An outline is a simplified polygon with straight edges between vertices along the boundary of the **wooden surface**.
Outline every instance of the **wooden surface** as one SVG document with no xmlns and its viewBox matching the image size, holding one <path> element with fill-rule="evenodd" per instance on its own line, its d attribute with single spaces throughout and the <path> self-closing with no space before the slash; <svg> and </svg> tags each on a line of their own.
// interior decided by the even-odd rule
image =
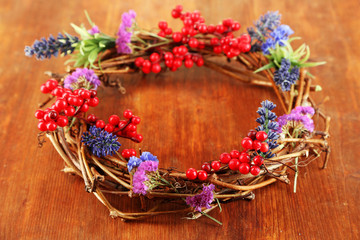
<svg viewBox="0 0 360 240">
<path fill-rule="evenodd" d="M 359 239 L 359 188 L 360 168 L 359 140 L 360 82 L 358 74 L 360 67 L 360 36 L 358 12 L 360 8 L 360 1 L 294 1 L 184 1 L 185 10 L 200 9 L 208 23 L 215 23 L 230 16 L 242 24 L 242 31 L 267 10 L 279 10 L 283 16 L 283 23 L 290 25 L 302 40 L 310 45 L 313 60 L 325 60 L 329 64 L 310 70 L 318 78 L 317 83 L 323 86 L 323 91 L 314 98 L 319 102 L 328 94 L 332 100 L 322 106 L 332 118 L 332 151 L 327 170 L 321 170 L 322 160 L 315 162 L 300 171 L 297 194 L 293 193 L 292 185 L 277 183 L 255 192 L 257 198 L 251 202 L 239 201 L 223 205 L 223 212 L 214 211 L 211 215 L 223 222 L 222 228 L 205 217 L 195 221 L 184 220 L 182 215 L 160 216 L 137 222 L 125 222 L 110 218 L 107 209 L 92 195 L 85 192 L 83 183 L 79 178 L 62 173 L 63 163 L 48 141 L 42 149 L 37 147 L 37 122 L 33 115 L 38 103 L 46 98 L 37 90 L 46 79 L 42 72 L 49 70 L 60 72 L 64 69 L 63 58 L 40 62 L 23 56 L 24 46 L 32 44 L 35 39 L 65 30 L 73 34 L 69 22 L 78 24 L 87 22 L 82 10 L 86 9 L 103 32 L 111 34 L 116 32 L 122 12 L 132 8 L 137 12 L 139 25 L 149 29 L 157 24 L 158 20 L 165 19 L 175 28 L 179 28 L 179 21 L 170 20 L 170 11 L 178 1 L 113 1 L 109 0 L 97 1 L 14 1 L 0 0 L 0 17 L 1 48 L 0 61 L 0 135 L 1 139 L 0 152 L 0 239 L 197 239 L 310 239 Z M 143 80 L 139 74 L 126 82 L 127 94 L 120 97 L 115 89 L 100 89 L 101 104 L 94 112 L 103 117 L 130 108 L 144 119 L 138 129 L 146 137 L 140 147 L 158 155 L 162 167 L 175 166 L 182 170 L 191 167 L 199 168 L 202 162 L 215 159 L 224 151 L 240 148 L 240 140 L 248 130 L 255 127 L 256 110 L 263 99 L 277 99 L 269 89 L 248 86 L 214 72 L 195 67 L 190 70 L 183 69 L 175 73 L 167 73 L 157 77 L 152 75 Z M 124 209 L 134 209 L 139 203 L 113 197 L 111 201 Z M 134 145 L 122 140 L 123 148 Z"/>
</svg>

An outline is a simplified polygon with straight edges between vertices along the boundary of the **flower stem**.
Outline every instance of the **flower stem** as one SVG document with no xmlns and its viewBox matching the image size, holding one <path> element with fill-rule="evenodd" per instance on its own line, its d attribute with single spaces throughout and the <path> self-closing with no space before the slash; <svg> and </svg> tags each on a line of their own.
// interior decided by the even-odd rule
<svg viewBox="0 0 360 240">
<path fill-rule="evenodd" d="M 209 218 L 220 225 L 222 225 L 222 223 L 216 219 L 212 217 L 206 213 L 202 211 L 200 213 L 205 216 Z"/>
</svg>

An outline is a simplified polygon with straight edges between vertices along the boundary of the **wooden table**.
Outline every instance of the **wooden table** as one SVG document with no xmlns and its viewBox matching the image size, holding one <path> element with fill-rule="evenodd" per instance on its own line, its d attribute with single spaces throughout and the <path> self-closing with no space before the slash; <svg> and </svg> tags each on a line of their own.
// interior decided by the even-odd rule
<svg viewBox="0 0 360 240">
<path fill-rule="evenodd" d="M 360 218 L 359 205 L 360 152 L 359 141 L 360 82 L 357 74 L 360 68 L 360 35 L 358 14 L 360 3 L 354 0 L 342 1 L 181 1 L 77 1 L 9 1 L 1 0 L 0 11 L 1 52 L 0 57 L 0 117 L 1 154 L 0 169 L 0 239 L 216 239 L 315 239 L 358 239 Z M 279 10 L 283 16 L 283 23 L 290 25 L 302 40 L 310 45 L 313 61 L 327 60 L 326 66 L 310 69 L 324 89 L 315 99 L 318 104 L 328 95 L 332 100 L 320 106 L 332 117 L 331 138 L 332 154 L 327 169 L 321 171 L 322 160 L 311 163 L 300 171 L 297 194 L 293 193 L 292 185 L 277 183 L 256 191 L 256 199 L 250 202 L 238 201 L 223 205 L 223 212 L 214 211 L 212 215 L 224 223 L 221 227 L 204 217 L 196 221 L 184 220 L 185 215 L 160 216 L 137 222 L 125 222 L 110 218 L 107 209 L 92 195 L 85 192 L 83 182 L 78 178 L 60 172 L 64 164 L 49 142 L 39 149 L 37 145 L 37 121 L 33 116 L 38 103 L 46 99 L 39 91 L 39 87 L 47 78 L 43 75 L 44 71 L 63 72 L 65 60 L 61 58 L 41 62 L 24 57 L 23 46 L 32 44 L 35 39 L 64 30 L 73 33 L 69 23 L 87 22 L 82 10 L 86 9 L 102 31 L 111 34 L 116 32 L 122 12 L 133 9 L 137 12 L 139 25 L 149 29 L 162 19 L 168 20 L 174 29 L 180 26 L 179 22 L 170 18 L 170 12 L 176 3 L 182 3 L 187 10 L 200 9 L 208 23 L 216 23 L 224 18 L 231 17 L 242 24 L 242 31 L 267 10 Z M 146 137 L 140 147 L 156 154 L 162 166 L 176 166 L 182 170 L 192 167 L 199 168 L 202 162 L 217 159 L 221 152 L 239 148 L 241 139 L 250 129 L 255 127 L 256 110 L 263 99 L 277 99 L 269 89 L 248 86 L 212 71 L 195 67 L 189 70 L 183 68 L 175 73 L 167 73 L 157 77 L 150 75 L 144 80 L 139 74 L 123 83 L 128 92 L 120 97 L 116 89 L 100 89 L 101 109 L 95 109 L 94 113 L 104 117 L 130 108 L 144 119 L 138 129 Z M 137 206 L 138 202 L 131 203 L 125 198 L 114 198 L 110 200 L 129 212 Z M 124 148 L 136 146 L 126 141 L 122 141 Z"/>
</svg>

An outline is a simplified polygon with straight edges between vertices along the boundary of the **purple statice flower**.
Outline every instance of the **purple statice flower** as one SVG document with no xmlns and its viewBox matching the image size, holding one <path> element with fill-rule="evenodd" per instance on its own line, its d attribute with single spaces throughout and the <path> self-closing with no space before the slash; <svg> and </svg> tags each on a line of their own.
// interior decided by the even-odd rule
<svg viewBox="0 0 360 240">
<path fill-rule="evenodd" d="M 134 193 L 139 194 L 146 195 L 147 191 L 150 190 L 156 186 L 149 179 L 148 175 L 150 175 L 152 171 L 153 172 L 157 171 L 159 162 L 155 161 L 145 161 L 139 164 L 139 166 L 133 177 L 133 191 Z"/>
<path fill-rule="evenodd" d="M 100 31 L 97 25 L 92 25 L 94 26 L 90 29 L 88 31 L 89 34 L 93 35 L 97 33 L 100 33 Z"/>
<path fill-rule="evenodd" d="M 312 119 L 312 117 L 315 113 L 315 111 L 312 107 L 308 106 L 302 107 L 304 106 L 299 106 L 294 109 L 288 114 L 283 115 L 278 118 L 278 122 L 279 126 L 278 133 L 282 133 L 283 129 L 281 129 L 289 123 L 293 123 L 302 124 L 304 128 L 308 130 L 309 132 L 313 132 L 314 130 L 314 123 Z"/>
<path fill-rule="evenodd" d="M 186 204 L 190 205 L 190 206 L 195 208 L 195 210 L 201 212 L 202 208 L 204 207 L 208 208 L 212 207 L 210 205 L 213 201 L 214 199 L 213 192 L 215 188 L 216 187 L 212 184 L 211 184 L 207 186 L 203 185 L 203 190 L 201 193 L 194 196 L 190 196 L 186 198 Z"/>
<path fill-rule="evenodd" d="M 157 156 L 155 156 L 149 152 L 142 152 L 140 158 L 134 157 L 134 156 L 129 159 L 127 166 L 129 172 L 131 172 L 131 171 L 134 167 L 138 167 L 142 162 L 147 161 L 156 161 L 158 162 Z"/>
<path fill-rule="evenodd" d="M 26 56 L 30 57 L 35 56 L 39 60 L 50 59 L 51 56 L 58 57 L 59 53 L 64 55 L 71 54 L 75 49 L 75 44 L 79 42 L 79 40 L 77 37 L 67 34 L 63 35 L 59 33 L 56 39 L 52 35 L 47 39 L 42 37 L 41 40 L 35 40 L 32 46 L 26 46 L 24 50 Z"/>
<path fill-rule="evenodd" d="M 274 49 L 276 46 L 276 44 L 279 44 L 279 46 L 284 46 L 284 41 L 288 40 L 289 36 L 293 34 L 295 32 L 287 25 L 280 25 L 280 26 L 270 33 L 270 37 L 266 39 L 266 41 L 262 44 L 261 48 L 263 52 L 265 55 L 269 55 L 270 54 L 269 49 Z"/>
<path fill-rule="evenodd" d="M 132 25 L 135 20 L 136 15 L 135 11 L 131 10 L 128 12 L 126 12 L 122 14 L 122 21 L 119 27 L 117 34 L 116 44 L 117 48 L 117 52 L 121 54 L 130 54 L 132 51 L 130 47 L 128 45 L 131 41 L 131 37 L 133 33 L 131 29 Z"/>
<path fill-rule="evenodd" d="M 77 68 L 72 74 L 67 76 L 64 81 L 64 87 L 73 90 L 80 87 L 79 86 L 82 80 L 85 80 L 84 86 L 85 85 L 89 84 L 91 88 L 96 90 L 98 86 L 100 86 L 101 83 L 98 77 L 94 72 L 93 70 L 86 68 Z"/>
<path fill-rule="evenodd" d="M 258 131 L 264 131 L 268 134 L 268 138 L 266 140 L 269 146 L 269 151 L 264 155 L 268 158 L 270 158 L 274 156 L 270 151 L 278 146 L 277 141 L 279 137 L 279 135 L 277 131 L 279 127 L 278 123 L 275 121 L 277 117 L 275 113 L 271 111 L 277 106 L 275 104 L 268 100 L 266 100 L 261 103 L 262 107 L 259 107 L 258 111 L 256 112 L 260 115 L 256 120 L 256 122 L 260 124 L 256 129 Z"/>
<path fill-rule="evenodd" d="M 82 142 L 86 145 L 87 145 L 91 152 L 98 157 L 100 157 L 109 155 L 113 155 L 119 149 L 121 145 L 117 140 L 118 138 L 114 135 L 102 129 L 95 126 L 91 126 L 88 132 L 83 133 L 81 142 Z"/>
<path fill-rule="evenodd" d="M 279 69 L 275 70 L 274 75 L 274 80 L 275 84 L 281 87 L 282 91 L 290 91 L 291 87 L 298 79 L 300 74 L 299 69 L 299 68 L 295 66 L 291 68 L 291 63 L 289 59 L 283 58 Z"/>
<path fill-rule="evenodd" d="M 253 51 L 258 51 L 262 48 L 261 47 L 262 44 L 272 31 L 280 25 L 280 21 L 281 17 L 277 10 L 272 12 L 268 12 L 264 15 L 260 17 L 260 19 L 255 22 L 254 23 L 255 28 L 251 27 L 247 29 L 248 32 L 252 40 L 256 40 L 251 49 Z"/>
</svg>

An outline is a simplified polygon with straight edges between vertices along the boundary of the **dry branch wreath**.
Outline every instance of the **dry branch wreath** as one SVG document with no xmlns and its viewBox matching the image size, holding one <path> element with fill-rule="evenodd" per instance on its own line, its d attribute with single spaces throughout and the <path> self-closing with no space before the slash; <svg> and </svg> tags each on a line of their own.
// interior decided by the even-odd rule
<svg viewBox="0 0 360 240">
<path fill-rule="evenodd" d="M 247 29 L 248 33 L 235 37 L 234 32 L 240 29 L 240 24 L 232 19 L 225 19 L 219 25 L 206 24 L 199 11 L 184 12 L 181 5 L 171 11 L 172 18 L 181 19 L 184 24 L 180 32 L 174 32 L 165 21 L 160 21 L 158 33 L 143 30 L 136 25 L 134 11 L 124 12 L 116 38 L 106 35 L 88 18 L 92 28 L 88 29 L 71 24 L 81 39 L 67 33 L 41 40 L 25 48 L 25 54 L 41 60 L 53 56 L 70 54 L 73 65 L 65 74 L 49 73 L 51 78 L 41 85 L 40 92 L 53 95 L 40 106 L 53 102 L 51 106 L 43 110 L 36 110 L 35 117 L 39 119 L 38 128 L 44 132 L 65 162 L 65 172 L 80 176 L 84 181 L 86 191 L 94 194 L 109 210 L 112 217 L 119 217 L 124 220 L 132 220 L 155 215 L 183 212 L 192 213 L 192 220 L 204 215 L 221 224 L 218 220 L 208 215 L 208 212 L 231 200 L 254 198 L 253 191 L 277 181 L 290 183 L 286 173 L 288 169 L 295 171 L 294 192 L 298 173 L 298 167 L 305 166 L 325 153 L 324 168 L 329 158 L 330 148 L 328 143 L 330 120 L 317 106 L 310 95 L 322 89 L 319 85 L 312 85 L 314 77 L 305 69 L 325 63 L 309 63 L 310 49 L 304 44 L 294 51 L 290 43 L 299 38 L 289 38 L 294 32 L 289 26 L 280 24 L 280 15 L 276 12 L 268 12 Z M 93 114 L 87 115 L 89 107 L 96 107 L 99 103 L 96 90 L 101 84 L 118 88 L 123 94 L 125 90 L 120 79 L 110 77 L 141 72 L 158 74 L 168 70 L 175 71 L 184 63 L 187 68 L 204 66 L 249 84 L 273 88 L 278 98 L 282 109 L 286 114 L 278 118 L 272 110 L 277 106 L 267 99 L 261 103 L 256 121 L 259 125 L 255 130 L 251 130 L 241 143 L 243 150 L 234 150 L 229 153 L 222 153 L 218 161 L 205 162 L 199 171 L 191 167 L 184 173 L 171 168 L 159 168 L 159 160 L 152 153 L 125 149 L 119 154 L 120 145 L 117 138 L 126 138 L 139 143 L 144 137 L 136 132 L 141 119 L 130 110 L 124 110 L 122 121 L 118 115 L 110 116 L 107 123 Z M 142 211 L 134 213 L 124 212 L 111 205 L 104 194 L 126 195 L 131 198 L 140 197 Z M 174 210 L 157 210 L 162 206 L 173 202 L 180 203 L 179 208 Z M 322 132 L 314 124 L 314 116 L 325 121 L 325 128 Z M 151 209 L 145 210 L 146 199 L 154 203 Z M 216 61 L 225 57 L 229 63 Z M 39 133 L 39 145 L 43 142 Z"/>
</svg>

